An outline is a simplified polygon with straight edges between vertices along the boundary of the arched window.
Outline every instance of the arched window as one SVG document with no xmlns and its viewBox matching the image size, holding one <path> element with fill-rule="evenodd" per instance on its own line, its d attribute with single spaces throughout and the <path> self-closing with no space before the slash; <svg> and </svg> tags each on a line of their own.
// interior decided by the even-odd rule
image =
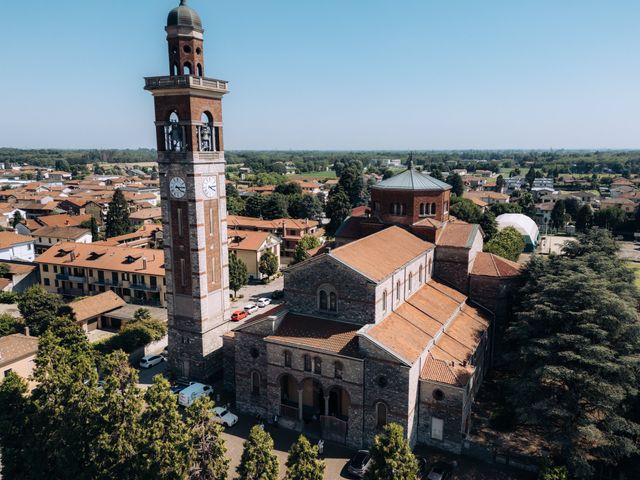
<svg viewBox="0 0 640 480">
<path fill-rule="evenodd" d="M 214 129 L 213 124 L 213 116 L 208 112 L 203 112 L 200 120 L 202 124 L 198 126 L 198 137 L 199 139 L 200 151 L 214 151 L 215 149 Z"/>
<path fill-rule="evenodd" d="M 172 70 L 172 74 L 173 76 L 177 76 L 179 72 L 178 66 L 177 64 L 173 64 Z"/>
<path fill-rule="evenodd" d="M 444 213 L 448 213 L 449 209 L 449 203 L 448 201 L 444 203 Z"/>
<path fill-rule="evenodd" d="M 400 205 L 400 215 L 405 215 L 406 213 L 406 203 L 405 205 L 404 203 Z"/>
<path fill-rule="evenodd" d="M 184 146 L 184 128 L 179 124 L 180 120 L 176 111 L 170 112 L 168 125 L 165 126 L 165 147 L 167 151 L 182 151 Z"/>
<path fill-rule="evenodd" d="M 334 377 L 337 379 L 342 379 L 343 377 L 343 364 L 340 362 L 336 361 L 334 364 Z"/>
<path fill-rule="evenodd" d="M 291 367 L 292 361 L 292 356 L 291 352 L 287 350 L 288 351 L 284 351 L 284 366 L 287 367 Z"/>
<path fill-rule="evenodd" d="M 428 275 L 431 276 L 432 276 L 432 260 L 433 259 L 429 258 L 428 265 Z"/>
<path fill-rule="evenodd" d="M 319 309 L 322 310 L 328 310 L 328 296 L 326 291 L 322 290 L 321 290 L 319 294 Z"/>
<path fill-rule="evenodd" d="M 420 216 L 424 216 L 426 211 L 425 205 L 424 203 L 420 203 Z"/>
<path fill-rule="evenodd" d="M 420 265 L 419 270 L 419 283 L 422 284 L 423 282 L 423 267 L 424 266 Z"/>
<path fill-rule="evenodd" d="M 399 279 L 396 283 L 396 300 L 399 301 L 400 299 L 400 284 L 401 286 Z"/>
<path fill-rule="evenodd" d="M 202 77 L 203 75 L 203 69 L 201 64 L 197 64 L 197 75 L 198 77 Z"/>
<path fill-rule="evenodd" d="M 382 300 L 383 311 L 386 311 L 387 309 L 387 292 L 386 289 L 383 293 Z"/>
<path fill-rule="evenodd" d="M 378 428 L 383 428 L 387 423 L 387 406 L 381 402 L 376 403 L 376 424 Z"/>
<path fill-rule="evenodd" d="M 319 357 L 314 357 L 314 361 L 313 363 L 314 369 L 314 373 L 319 374 L 323 373 L 322 372 L 322 359 Z"/>
<path fill-rule="evenodd" d="M 259 395 L 260 393 L 260 377 L 259 373 L 254 371 L 251 375 L 251 391 L 253 395 Z"/>
<path fill-rule="evenodd" d="M 183 66 L 183 75 L 191 75 L 193 70 L 192 69 L 192 65 L 188 62 L 186 62 Z"/>
<path fill-rule="evenodd" d="M 431 214 L 434 215 L 436 214 L 436 203 L 432 203 L 431 206 Z"/>
<path fill-rule="evenodd" d="M 412 273 L 409 273 L 408 280 L 408 291 L 411 291 L 412 289 Z"/>
<path fill-rule="evenodd" d="M 306 354 L 305 354 L 303 358 L 304 358 L 304 370 L 308 372 L 310 372 L 312 368 L 311 358 L 310 355 Z"/>
<path fill-rule="evenodd" d="M 337 310 L 337 297 L 335 293 L 334 292 L 330 292 L 329 297 L 329 311 L 334 312 L 338 311 Z"/>
</svg>

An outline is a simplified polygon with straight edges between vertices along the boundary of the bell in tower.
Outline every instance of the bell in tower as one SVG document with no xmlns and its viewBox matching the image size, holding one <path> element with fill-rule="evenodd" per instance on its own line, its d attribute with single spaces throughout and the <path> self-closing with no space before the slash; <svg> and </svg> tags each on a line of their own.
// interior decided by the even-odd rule
<svg viewBox="0 0 640 480">
<path fill-rule="evenodd" d="M 222 368 L 221 351 L 223 334 L 231 329 L 230 314 L 225 181 L 225 167 L 222 118 L 222 98 L 228 91 L 227 82 L 204 77 L 203 27 L 200 17 L 184 0 L 169 13 L 166 26 L 170 71 L 169 75 L 145 78 L 145 87 L 154 97 L 163 223 L 169 330 L 168 358 L 170 367 L 177 376 L 205 380 Z"/>
</svg>

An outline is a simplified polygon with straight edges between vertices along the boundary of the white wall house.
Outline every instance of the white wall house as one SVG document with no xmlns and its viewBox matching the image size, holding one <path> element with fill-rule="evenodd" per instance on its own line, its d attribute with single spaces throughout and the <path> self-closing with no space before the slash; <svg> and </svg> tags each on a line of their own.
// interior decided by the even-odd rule
<svg viewBox="0 0 640 480">
<path fill-rule="evenodd" d="M 34 240 L 32 237 L 6 231 L 4 232 L 0 232 L 0 261 L 5 260 L 18 260 L 31 262 L 35 260 L 35 251 Z"/>
</svg>

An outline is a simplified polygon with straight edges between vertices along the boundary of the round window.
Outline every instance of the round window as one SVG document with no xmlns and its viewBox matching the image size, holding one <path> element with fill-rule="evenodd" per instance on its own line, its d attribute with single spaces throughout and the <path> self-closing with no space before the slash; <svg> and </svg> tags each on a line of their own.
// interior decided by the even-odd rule
<svg viewBox="0 0 640 480">
<path fill-rule="evenodd" d="M 432 394 L 434 399 L 437 401 L 442 401 L 444 398 L 444 393 L 443 391 L 439 389 L 435 389 Z"/>
<path fill-rule="evenodd" d="M 185 45 L 183 48 L 184 52 L 188 54 L 188 53 L 192 53 L 190 52 L 192 51 L 190 46 L 189 45 Z"/>
<path fill-rule="evenodd" d="M 255 359 L 259 356 L 259 352 L 257 348 L 252 348 L 250 352 L 251 356 Z"/>
<path fill-rule="evenodd" d="M 378 379 L 378 386 L 381 388 L 385 388 L 388 384 L 386 377 L 382 376 L 381 375 Z"/>
</svg>

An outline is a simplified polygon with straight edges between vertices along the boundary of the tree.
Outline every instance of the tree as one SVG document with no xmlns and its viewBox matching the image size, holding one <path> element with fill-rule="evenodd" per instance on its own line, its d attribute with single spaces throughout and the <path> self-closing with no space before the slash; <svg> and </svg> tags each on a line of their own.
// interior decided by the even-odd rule
<svg viewBox="0 0 640 480">
<path fill-rule="evenodd" d="M 104 353 L 108 353 L 119 350 L 130 353 L 153 342 L 161 340 L 167 333 L 167 326 L 165 322 L 151 317 L 147 308 L 140 308 L 134 314 L 134 320 L 129 322 L 120 329 L 119 333 L 101 342 L 95 344 L 96 349 Z"/>
<path fill-rule="evenodd" d="M 10 273 L 10 267 L 8 264 L 4 263 L 0 263 L 0 277 L 3 278 L 7 278 Z"/>
<path fill-rule="evenodd" d="M 130 366 L 128 355 L 120 350 L 105 357 L 101 365 L 103 374 L 103 395 L 100 402 L 99 413 L 95 418 L 98 430 L 95 446 L 96 451 L 95 460 L 97 478 L 105 480 L 115 478 L 136 478 L 141 467 L 137 452 L 142 446 L 142 438 L 141 417 L 143 408 L 142 393 L 137 386 L 138 380 L 138 375 L 136 370 Z"/>
<path fill-rule="evenodd" d="M 55 161 L 55 169 L 59 171 L 70 172 L 70 166 L 68 161 L 64 159 L 60 159 Z"/>
<path fill-rule="evenodd" d="M 291 447 L 286 464 L 287 470 L 285 480 L 323 480 L 324 476 L 325 465 L 323 461 L 318 458 L 318 446 L 312 446 L 304 435 L 300 435 L 298 439 Z"/>
<path fill-rule="evenodd" d="M 58 317 L 40 337 L 33 378 L 37 384 L 31 395 L 34 409 L 29 422 L 34 428 L 34 440 L 30 446 L 31 454 L 30 466 L 33 478 L 95 479 L 95 443 L 97 436 L 97 424 L 93 420 L 99 413 L 100 391 L 97 387 L 98 377 L 94 352 L 84 333 L 77 323 L 67 317 Z"/>
<path fill-rule="evenodd" d="M 446 178 L 446 183 L 452 186 L 451 192 L 457 196 L 462 197 L 464 190 L 464 185 L 463 181 L 461 177 L 458 173 L 452 173 Z"/>
<path fill-rule="evenodd" d="M 231 197 L 227 197 L 227 211 L 229 215 L 245 215 L 245 203 L 240 196 L 233 196 Z"/>
<path fill-rule="evenodd" d="M 80 224 L 80 227 L 90 229 L 92 237 L 92 241 L 94 242 L 98 240 L 99 236 L 99 232 L 97 223 L 96 218 L 92 216 L 90 219 L 85 221 Z"/>
<path fill-rule="evenodd" d="M 244 443 L 244 447 L 240 462 L 236 470 L 238 474 L 238 480 L 277 480 L 279 468 L 277 458 L 273 453 L 274 446 L 272 437 L 265 431 L 260 426 L 256 425 L 251 429 L 249 437 Z"/>
<path fill-rule="evenodd" d="M 343 189 L 349 200 L 351 208 L 352 207 L 360 206 L 363 200 L 364 186 L 363 169 L 360 162 L 351 162 L 345 167 L 340 176 L 339 184 Z"/>
<path fill-rule="evenodd" d="M 558 200 L 554 205 L 550 216 L 551 224 L 552 228 L 559 229 L 564 227 L 565 221 L 565 205 L 564 200 Z"/>
<path fill-rule="evenodd" d="M 338 185 L 330 191 L 327 203 L 326 212 L 327 217 L 330 218 L 330 222 L 327 226 L 326 231 L 333 236 L 345 219 L 351 215 L 351 204 L 349 198 L 342 187 Z"/>
<path fill-rule="evenodd" d="M 321 202 L 317 196 L 305 194 L 303 195 L 294 195 L 289 197 L 288 213 L 291 218 L 308 219 L 312 219 L 321 218 L 323 211 L 323 207 Z"/>
<path fill-rule="evenodd" d="M 0 337 L 6 336 L 21 331 L 23 326 L 22 322 L 8 313 L 2 313 L 0 316 Z"/>
<path fill-rule="evenodd" d="M 533 187 L 534 180 L 536 179 L 538 175 L 534 167 L 532 165 L 529 170 L 525 176 L 525 179 L 529 186 L 529 189 Z"/>
<path fill-rule="evenodd" d="M 479 222 L 480 226 L 484 233 L 484 241 L 488 241 L 497 233 L 498 229 L 495 215 L 490 211 L 485 211 L 481 216 Z"/>
<path fill-rule="evenodd" d="M 0 450 L 2 461 L 2 468 L 1 473 L 3 478 L 12 479 L 29 478 L 30 469 L 29 454 L 29 447 L 33 441 L 31 437 L 31 430 L 28 424 L 28 415 L 31 408 L 30 401 L 27 396 L 27 384 L 23 379 L 13 372 L 9 372 L 0 385 Z"/>
<path fill-rule="evenodd" d="M 23 218 L 21 212 L 18 210 L 16 210 L 13 216 L 11 224 L 14 229 L 21 223 L 22 223 L 24 219 Z"/>
<path fill-rule="evenodd" d="M 132 225 L 130 221 L 128 204 L 121 189 L 116 189 L 112 200 L 109 204 L 106 222 L 106 227 L 105 234 L 107 238 L 123 235 L 132 232 Z"/>
<path fill-rule="evenodd" d="M 610 233 L 602 230 L 592 230 L 568 245 L 563 254 L 545 259 L 534 257 L 527 266 L 524 286 L 519 293 L 513 321 L 506 330 L 504 344 L 509 350 L 505 360 L 518 368 L 509 381 L 508 400 L 515 408 L 519 421 L 540 429 L 548 440 L 559 447 L 561 456 L 569 468 L 572 478 L 582 479 L 591 478 L 594 463 L 614 464 L 640 452 L 633 440 L 640 426 L 634 419 L 631 402 L 639 381 L 636 360 L 632 358 L 640 349 L 640 324 L 638 318 L 638 292 L 634 284 L 634 274 L 615 253 L 617 247 Z"/>
<path fill-rule="evenodd" d="M 37 284 L 27 289 L 18 299 L 18 308 L 27 326 L 32 334 L 38 336 L 45 332 L 48 327 L 54 320 L 64 306 L 64 303 L 59 295 L 47 292 L 41 285 Z"/>
<path fill-rule="evenodd" d="M 576 229 L 580 232 L 584 232 L 592 227 L 594 223 L 594 214 L 593 209 L 590 204 L 585 204 L 579 209 L 575 218 L 576 224 Z"/>
<path fill-rule="evenodd" d="M 498 176 L 496 179 L 496 184 L 495 189 L 496 187 L 496 191 L 501 192 L 503 189 L 505 185 L 505 181 L 503 176 L 502 175 L 498 175 Z"/>
<path fill-rule="evenodd" d="M 457 202 L 450 207 L 450 214 L 460 220 L 470 223 L 475 224 L 479 223 L 482 215 L 481 209 L 470 200 L 464 198 L 458 197 Z"/>
<path fill-rule="evenodd" d="M 580 207 L 580 204 L 577 198 L 573 197 L 569 197 L 564 200 L 564 204 L 566 213 L 570 216 L 572 220 L 575 220 Z"/>
<path fill-rule="evenodd" d="M 190 436 L 178 408 L 176 397 L 172 392 L 168 381 L 161 375 L 155 375 L 152 385 L 145 394 L 146 407 L 142 415 L 141 422 L 143 442 L 140 452 L 140 457 L 142 464 L 143 478 L 170 479 L 183 479 L 187 475 L 190 465 Z"/>
<path fill-rule="evenodd" d="M 263 211 L 267 202 L 267 197 L 260 195 L 255 195 L 248 198 L 245 203 L 245 215 L 252 217 L 259 218 L 263 218 Z"/>
<path fill-rule="evenodd" d="M 295 182 L 289 182 L 276 186 L 274 192 L 282 194 L 286 196 L 295 195 L 302 195 L 302 189 L 299 183 Z"/>
<path fill-rule="evenodd" d="M 391 479 L 398 480 L 415 480 L 418 473 L 418 463 L 416 458 L 412 451 L 406 438 L 402 426 L 398 424 L 392 423 L 386 425 L 381 433 L 375 436 L 372 447 L 370 449 L 372 461 L 372 466 L 365 474 L 365 480 Z"/>
<path fill-rule="evenodd" d="M 524 249 L 525 243 L 520 233 L 514 227 L 506 227 L 497 233 L 484 247 L 484 251 L 495 254 L 504 258 L 514 261 L 516 261 Z"/>
<path fill-rule="evenodd" d="M 270 277 L 274 275 L 278 272 L 279 268 L 279 262 L 277 256 L 270 250 L 268 250 L 261 255 L 259 263 L 259 272 L 264 275 Z"/>
<path fill-rule="evenodd" d="M 293 264 L 299 263 L 305 260 L 309 257 L 308 251 L 317 248 L 321 245 L 320 241 L 316 236 L 306 235 L 297 243 L 293 259 Z"/>
<path fill-rule="evenodd" d="M 615 231 L 626 221 L 626 214 L 620 207 L 608 207 L 610 208 L 599 209 L 594 215 L 594 225 L 606 229 Z"/>
<path fill-rule="evenodd" d="M 193 480 L 226 480 L 229 463 L 229 459 L 226 455 L 227 450 L 221 435 L 223 430 L 222 426 L 216 421 L 213 413 L 214 403 L 207 397 L 199 397 L 187 410 L 186 416 L 189 435 L 190 457 L 189 478 Z"/>
<path fill-rule="evenodd" d="M 248 283 L 248 279 L 247 266 L 242 260 L 238 258 L 236 254 L 232 252 L 229 256 L 229 286 L 231 290 L 233 290 L 236 297 L 239 290 Z"/>
<path fill-rule="evenodd" d="M 525 193 L 518 198 L 518 205 L 522 208 L 522 213 L 534 219 L 536 210 L 535 203 L 533 197 L 531 193 Z"/>
<path fill-rule="evenodd" d="M 266 219 L 270 220 L 288 217 L 288 200 L 286 196 L 279 193 L 273 193 L 267 197 L 262 209 L 262 216 Z"/>
<path fill-rule="evenodd" d="M 491 211 L 496 217 L 505 213 L 522 213 L 522 207 L 517 203 L 495 203 L 489 207 Z"/>
</svg>

